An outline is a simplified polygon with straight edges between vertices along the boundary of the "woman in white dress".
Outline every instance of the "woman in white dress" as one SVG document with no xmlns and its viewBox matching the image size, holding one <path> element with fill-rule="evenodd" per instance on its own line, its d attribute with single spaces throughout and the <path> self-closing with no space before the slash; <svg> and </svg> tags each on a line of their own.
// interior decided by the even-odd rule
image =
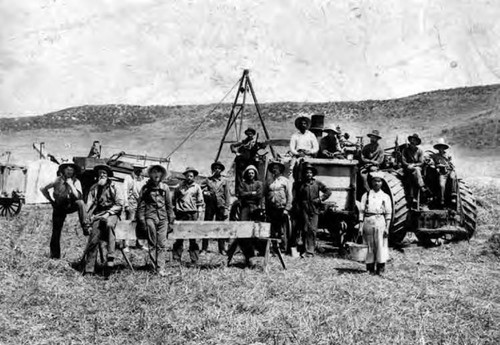
<svg viewBox="0 0 500 345">
<path fill-rule="evenodd" d="M 363 195 L 361 201 L 359 232 L 368 248 L 366 260 L 367 271 L 372 274 L 382 275 L 385 271 L 385 264 L 389 257 L 388 238 L 390 224 L 392 213 L 392 204 L 389 195 L 381 190 L 383 176 L 383 172 L 374 172 L 369 175 L 370 179 L 371 189 Z"/>
</svg>

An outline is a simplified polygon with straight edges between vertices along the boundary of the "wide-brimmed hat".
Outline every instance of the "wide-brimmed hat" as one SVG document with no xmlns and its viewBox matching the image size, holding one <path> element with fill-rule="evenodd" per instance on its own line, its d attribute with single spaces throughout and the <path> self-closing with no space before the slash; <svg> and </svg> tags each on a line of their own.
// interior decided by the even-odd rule
<svg viewBox="0 0 500 345">
<path fill-rule="evenodd" d="M 318 172 L 316 168 L 312 165 L 308 163 L 307 163 L 302 166 L 302 172 L 304 175 L 307 170 L 311 170 L 314 176 L 316 176 Z"/>
<path fill-rule="evenodd" d="M 218 161 L 217 161 L 211 164 L 211 170 L 215 170 L 213 169 L 218 166 L 222 169 L 220 170 L 223 171 L 225 170 L 225 167 L 222 162 Z"/>
<path fill-rule="evenodd" d="M 369 173 L 369 177 L 372 179 L 384 179 L 384 173 L 380 171 L 377 171 Z"/>
<path fill-rule="evenodd" d="M 99 170 L 105 170 L 107 173 L 108 177 L 113 177 L 114 175 L 113 171 L 111 169 L 108 165 L 103 164 L 100 164 L 95 166 L 94 167 L 93 171 L 97 174 Z"/>
<path fill-rule="evenodd" d="M 416 145 L 420 145 L 422 141 L 418 134 L 416 133 L 413 134 L 409 136 L 408 137 L 408 141 L 411 141 L 411 138 L 415 138 L 418 141 Z"/>
<path fill-rule="evenodd" d="M 194 172 L 193 173 L 195 177 L 199 175 L 199 173 L 195 168 L 191 167 L 187 167 L 183 173 L 183 175 L 185 175 L 190 172 Z"/>
<path fill-rule="evenodd" d="M 162 175 L 162 177 L 166 176 L 167 172 L 166 168 L 163 166 L 159 164 L 153 164 L 148 167 L 147 174 L 150 175 L 152 171 L 152 170 L 156 169 L 161 171 Z"/>
<path fill-rule="evenodd" d="M 256 130 L 254 128 L 248 127 L 244 132 L 245 135 L 248 135 L 248 132 L 250 132 L 254 134 L 254 135 L 256 134 Z"/>
<path fill-rule="evenodd" d="M 295 126 L 298 130 L 299 128 L 299 123 L 304 120 L 307 122 L 307 128 L 309 128 L 311 124 L 311 119 L 308 117 L 304 116 L 300 116 L 295 119 Z"/>
<path fill-rule="evenodd" d="M 242 176 L 245 176 L 246 175 L 248 171 L 253 170 L 255 173 L 255 177 L 258 178 L 258 172 L 257 168 L 253 165 L 248 165 L 250 166 L 247 166 L 243 172 Z"/>
<path fill-rule="evenodd" d="M 65 163 L 61 163 L 58 168 L 58 171 L 62 173 L 66 167 L 72 167 L 74 170 L 75 171 L 75 175 L 77 175 L 81 173 L 81 168 L 76 164 L 72 162 L 63 162 Z"/>
<path fill-rule="evenodd" d="M 281 173 L 283 173 L 285 169 L 285 165 L 282 162 L 278 161 L 270 161 L 268 165 L 268 170 L 271 171 L 274 166 L 278 166 Z"/>
<path fill-rule="evenodd" d="M 372 130 L 372 132 L 368 133 L 367 136 L 370 137 L 375 137 L 379 139 L 381 139 L 382 138 L 378 130 Z"/>
<path fill-rule="evenodd" d="M 435 147 L 433 148 L 437 150 L 440 147 L 445 149 L 445 150 L 449 148 L 450 146 L 445 142 L 444 138 L 440 138 L 436 144 L 432 146 Z"/>
<path fill-rule="evenodd" d="M 334 124 L 328 124 L 330 125 L 326 125 L 323 130 L 325 132 L 335 132 L 336 134 L 340 134 L 340 133 L 337 128 Z"/>
</svg>

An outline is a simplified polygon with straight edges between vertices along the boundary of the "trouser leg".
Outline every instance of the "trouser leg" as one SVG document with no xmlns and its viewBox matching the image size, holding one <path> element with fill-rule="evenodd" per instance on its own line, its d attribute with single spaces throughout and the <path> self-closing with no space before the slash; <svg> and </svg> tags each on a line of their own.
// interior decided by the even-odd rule
<svg viewBox="0 0 500 345">
<path fill-rule="evenodd" d="M 314 214 L 312 215 L 308 215 L 307 222 L 307 228 L 305 236 L 305 245 L 306 253 L 309 254 L 314 254 L 315 250 L 316 242 L 316 236 L 318 221 L 318 215 Z"/>
<path fill-rule="evenodd" d="M 224 221 L 228 218 L 226 213 L 226 209 L 223 207 L 218 207 L 215 215 L 215 219 L 218 221 Z M 227 250 L 227 245 L 226 247 L 227 239 L 218 239 L 218 247 L 219 253 L 224 254 Z"/>
<path fill-rule="evenodd" d="M 198 262 L 199 258 L 199 247 L 196 240 L 194 239 L 190 239 L 189 242 L 189 251 L 191 262 L 194 263 Z"/>
<path fill-rule="evenodd" d="M 176 261 L 181 261 L 183 249 L 183 245 L 184 241 L 183 239 L 178 239 L 174 242 L 173 247 L 173 252 L 172 250 L 173 260 Z"/>
<path fill-rule="evenodd" d="M 448 178 L 448 174 L 444 175 L 439 175 L 440 196 L 440 200 L 441 204 L 444 204 L 445 200 L 445 194 L 446 186 Z"/>
<path fill-rule="evenodd" d="M 114 215 L 110 215 L 105 221 L 105 225 L 107 238 L 107 256 L 109 261 L 109 259 L 113 260 L 115 256 L 115 252 L 116 240 L 114 232 L 118 219 L 118 216 Z"/>
<path fill-rule="evenodd" d="M 369 173 L 368 169 L 364 169 L 360 171 L 360 175 L 363 183 L 363 185 L 366 191 L 369 191 L 370 189 L 368 181 L 368 177 Z"/>
<path fill-rule="evenodd" d="M 413 179 L 416 184 L 419 188 L 421 188 L 425 187 L 425 183 L 424 183 L 422 175 L 422 171 L 421 167 L 415 167 L 412 169 L 412 173 Z"/>
<path fill-rule="evenodd" d="M 92 230 L 89 236 L 86 251 L 87 251 L 85 259 L 85 273 L 93 273 L 95 269 L 95 265 L 99 248 L 101 236 L 101 225 L 99 220 L 93 222 L 92 226 Z"/>
<path fill-rule="evenodd" d="M 87 215 L 86 208 L 85 204 L 83 200 L 76 200 L 75 202 L 78 214 L 80 224 L 83 230 L 84 226 L 85 227 L 87 220 Z"/>
<path fill-rule="evenodd" d="M 160 221 L 153 219 L 149 218 L 145 220 L 148 234 L 148 239 L 150 250 L 155 250 L 152 254 L 155 259 L 158 270 L 160 270 L 164 268 L 166 260 L 167 244 L 167 235 L 168 227 L 166 221 Z"/>
<path fill-rule="evenodd" d="M 52 233 L 50 243 L 50 257 L 52 258 L 59 259 L 61 255 L 60 242 L 61 234 L 64 223 L 66 217 L 66 213 L 55 208 L 54 207 L 52 215 Z"/>
<path fill-rule="evenodd" d="M 457 184 L 457 177 L 455 171 L 450 171 L 449 174 L 448 178 L 449 178 L 451 186 L 451 193 L 452 199 L 456 199 L 458 187 Z"/>
</svg>

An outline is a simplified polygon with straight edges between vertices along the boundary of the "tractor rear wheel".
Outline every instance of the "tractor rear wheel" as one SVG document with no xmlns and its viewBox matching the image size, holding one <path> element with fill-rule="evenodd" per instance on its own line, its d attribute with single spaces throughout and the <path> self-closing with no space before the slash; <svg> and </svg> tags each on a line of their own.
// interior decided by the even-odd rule
<svg viewBox="0 0 500 345">
<path fill-rule="evenodd" d="M 390 197 L 392 202 L 392 212 L 391 225 L 389 231 L 389 239 L 390 243 L 395 244 L 401 243 L 406 235 L 409 209 L 407 203 L 404 186 L 401 180 L 396 176 L 388 172 L 385 172 L 384 177 L 384 184 L 382 188 Z"/>
<path fill-rule="evenodd" d="M 458 181 L 459 194 L 458 203 L 458 211 L 461 217 L 461 225 L 464 227 L 468 234 L 467 233 L 466 240 L 472 237 L 476 229 L 477 219 L 477 211 L 476 200 L 472 192 L 467 184 L 460 178 Z"/>
</svg>

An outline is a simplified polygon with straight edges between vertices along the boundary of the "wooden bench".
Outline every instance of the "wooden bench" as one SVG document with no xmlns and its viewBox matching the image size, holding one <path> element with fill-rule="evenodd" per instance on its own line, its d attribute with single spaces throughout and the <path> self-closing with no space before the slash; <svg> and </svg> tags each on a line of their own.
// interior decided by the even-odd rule
<svg viewBox="0 0 500 345">
<path fill-rule="evenodd" d="M 270 223 L 246 221 L 235 222 L 219 221 L 176 221 L 173 226 L 173 231 L 168 235 L 168 239 L 182 239 L 186 240 L 191 239 L 234 239 L 228 250 L 228 256 L 227 265 L 229 265 L 233 257 L 238 245 L 238 239 L 246 239 L 251 238 L 265 240 L 266 246 L 264 256 L 264 267 L 267 268 L 269 258 L 271 243 L 274 242 L 279 244 L 280 240 L 271 238 L 270 233 Z M 135 228 L 136 224 L 134 221 L 126 220 L 118 221 L 115 232 L 116 241 L 131 240 L 136 240 Z M 277 244 L 277 255 L 284 269 L 286 268 L 279 246 Z M 125 253 L 121 251 L 128 265 L 132 268 L 129 260 Z M 155 263 L 157 262 L 149 251 L 150 259 Z"/>
</svg>

